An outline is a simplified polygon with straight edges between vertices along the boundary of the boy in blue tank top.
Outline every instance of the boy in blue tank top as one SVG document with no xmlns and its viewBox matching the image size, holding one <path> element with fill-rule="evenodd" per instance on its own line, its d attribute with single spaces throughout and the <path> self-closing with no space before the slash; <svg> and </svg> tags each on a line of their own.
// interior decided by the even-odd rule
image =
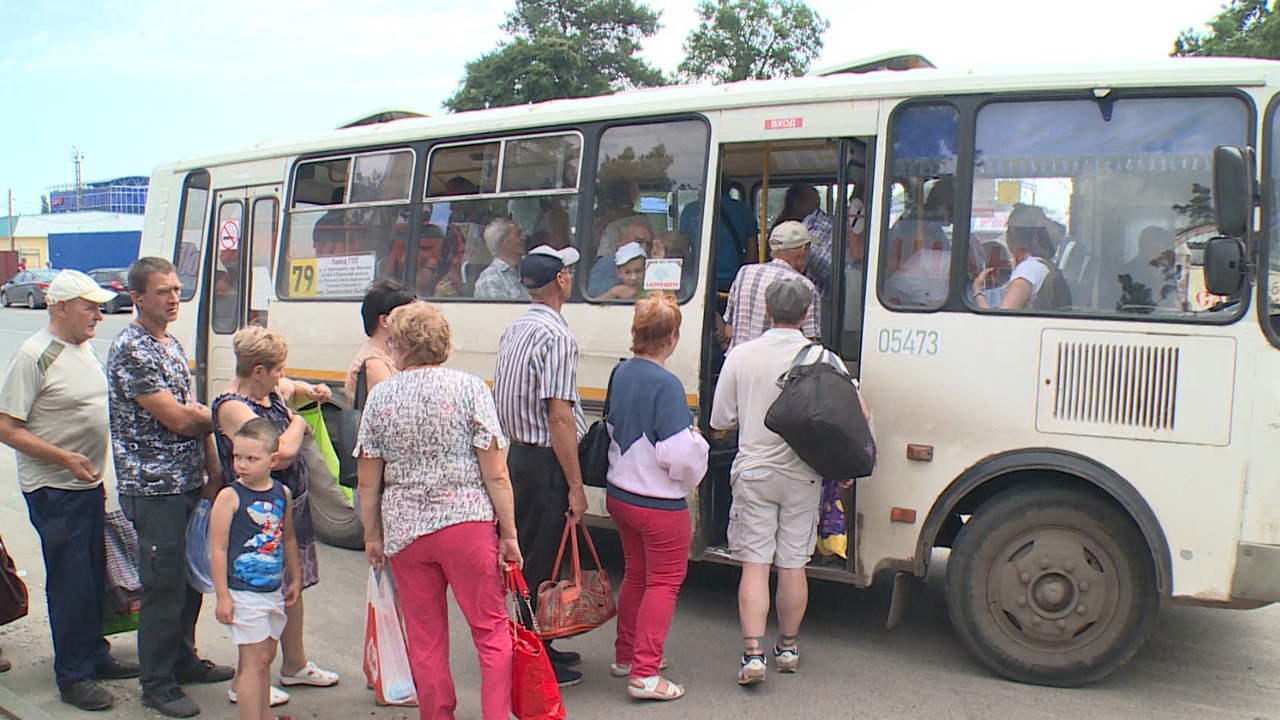
<svg viewBox="0 0 1280 720">
<path fill-rule="evenodd" d="M 226 626 L 227 636 L 239 647 L 237 701 L 240 720 L 291 720 L 286 716 L 275 717 L 269 709 L 270 669 L 286 620 L 284 608 L 298 600 L 301 579 L 299 553 L 291 521 L 293 500 L 288 489 L 269 474 L 278 457 L 279 433 L 269 419 L 257 418 L 247 421 L 233 437 L 233 462 L 237 482 L 220 490 L 210 514 L 211 567 L 216 596 L 216 619 Z M 286 562 L 290 581 L 284 585 Z"/>
</svg>

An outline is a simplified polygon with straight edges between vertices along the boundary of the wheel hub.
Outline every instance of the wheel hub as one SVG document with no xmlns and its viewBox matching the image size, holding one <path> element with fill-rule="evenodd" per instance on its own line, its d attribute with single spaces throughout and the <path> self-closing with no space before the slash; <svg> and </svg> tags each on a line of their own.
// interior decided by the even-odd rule
<svg viewBox="0 0 1280 720">
<path fill-rule="evenodd" d="M 1114 614 L 1119 578 L 1114 564 L 1091 537 L 1070 529 L 1054 528 L 1037 530 L 1014 539 L 997 554 L 995 570 L 990 576 L 989 595 L 992 614 L 1008 635 L 1035 647 L 1057 647 L 1087 641 L 1088 631 L 1096 625 L 1104 626 Z"/>
</svg>

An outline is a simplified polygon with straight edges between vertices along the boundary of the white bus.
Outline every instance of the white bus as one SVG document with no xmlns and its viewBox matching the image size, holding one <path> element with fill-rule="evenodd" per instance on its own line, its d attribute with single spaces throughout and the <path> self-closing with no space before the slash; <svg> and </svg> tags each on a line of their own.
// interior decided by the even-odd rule
<svg viewBox="0 0 1280 720">
<path fill-rule="evenodd" d="M 675 285 L 684 313 L 681 345 L 669 363 L 705 426 L 720 357 L 713 347 L 717 251 L 732 240 L 716 232 L 721 197 L 741 197 L 767 227 L 791 183 L 815 185 L 834 223 L 832 296 L 824 300 L 822 337 L 861 379 L 878 431 L 879 465 L 844 497 L 849 522 L 847 562 L 813 564 L 813 575 L 860 585 L 925 577 L 938 548 L 948 548 L 947 593 L 951 618 L 967 647 L 994 672 L 1019 681 L 1068 686 L 1103 678 L 1135 654 L 1167 602 L 1248 609 L 1280 600 L 1280 309 L 1278 281 L 1280 160 L 1275 151 L 1280 63 L 1190 59 L 1089 67 L 935 69 L 915 58 L 910 71 L 841 72 L 788 80 L 659 89 L 430 118 L 394 113 L 318 136 L 269 141 L 239 152 L 166 163 L 152 177 L 141 254 L 171 257 L 180 270 L 186 304 L 173 330 L 187 348 L 206 396 L 217 392 L 232 374 L 231 332 L 248 323 L 267 324 L 290 342 L 288 375 L 339 384 L 363 335 L 357 306 L 374 278 L 394 277 L 443 306 L 455 333 L 451 365 L 491 379 L 498 337 L 523 304 L 473 298 L 475 274 L 491 259 L 478 230 L 493 217 L 511 217 L 535 243 L 574 244 L 585 259 L 565 315 L 580 344 L 583 403 L 598 410 L 610 368 L 628 354 L 631 305 L 591 295 L 588 270 L 616 244 L 617 219 L 639 214 L 656 231 L 690 235 Z M 1020 204 L 1041 215 L 1072 298 L 1056 307 L 979 308 L 972 283 L 988 267 L 998 283 L 1014 263 L 1005 225 Z M 732 441 L 718 440 L 707 479 L 690 496 L 695 525 L 693 559 L 732 563 L 725 549 Z M 1214 197 L 1213 157 L 1220 146 L 1260 150 L 1260 213 L 1253 213 L 1252 170 L 1237 170 L 1222 197 Z M 1215 201 L 1241 217 L 1235 240 L 1212 246 Z M 1207 257 L 1222 266 L 1212 288 L 1201 277 Z M 591 491 L 591 513 L 605 522 L 603 492 Z"/>
</svg>

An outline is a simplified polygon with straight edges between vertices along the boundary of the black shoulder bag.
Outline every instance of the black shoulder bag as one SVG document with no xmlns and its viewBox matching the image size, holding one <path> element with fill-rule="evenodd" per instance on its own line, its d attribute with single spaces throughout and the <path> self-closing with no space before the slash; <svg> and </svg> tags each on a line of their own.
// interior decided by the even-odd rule
<svg viewBox="0 0 1280 720">
<path fill-rule="evenodd" d="M 800 350 L 789 369 L 776 381 L 782 392 L 768 410 L 764 422 L 767 428 L 781 437 L 801 459 L 825 479 L 848 479 L 869 476 L 875 465 L 876 450 L 873 435 L 861 408 L 859 391 L 848 373 L 826 361 L 827 350 L 820 343 L 811 343 Z M 800 364 L 807 352 L 816 346 L 822 350 L 817 361 L 811 364 Z"/>
<path fill-rule="evenodd" d="M 580 442 L 578 447 L 581 474 L 585 485 L 595 487 L 603 488 L 607 485 L 608 457 L 611 440 L 607 427 L 614 376 L 620 363 L 612 369 L 609 379 L 601 418 L 592 424 Z"/>
<path fill-rule="evenodd" d="M 356 488 L 358 484 L 357 468 L 358 464 L 353 455 L 361 422 L 363 407 L 367 399 L 367 374 L 366 370 L 367 360 L 361 363 L 356 377 L 355 396 L 352 400 L 352 408 L 343 410 L 339 415 L 337 452 L 340 465 L 338 483 L 344 487 Z"/>
</svg>

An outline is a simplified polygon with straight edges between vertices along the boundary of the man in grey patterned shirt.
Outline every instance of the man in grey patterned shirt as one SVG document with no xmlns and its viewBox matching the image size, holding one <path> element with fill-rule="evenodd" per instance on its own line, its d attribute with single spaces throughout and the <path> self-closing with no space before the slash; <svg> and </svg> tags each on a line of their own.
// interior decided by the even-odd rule
<svg viewBox="0 0 1280 720">
<path fill-rule="evenodd" d="M 142 704 L 171 717 L 190 717 L 200 713 L 199 707 L 178 687 L 182 684 L 231 680 L 235 670 L 197 657 L 193 636 L 203 597 L 186 581 L 186 525 L 200 498 L 206 472 L 206 448 L 213 425 L 209 408 L 195 401 L 187 358 L 178 342 L 166 328 L 177 317 L 181 285 L 173 265 L 163 258 L 145 257 L 134 262 L 129 271 L 130 295 L 138 312 L 134 322 L 121 331 L 111 346 L 107 364 L 111 434 L 122 508 L 136 528 L 140 545 L 139 572 L 143 587 L 138 634 Z"/>
</svg>

